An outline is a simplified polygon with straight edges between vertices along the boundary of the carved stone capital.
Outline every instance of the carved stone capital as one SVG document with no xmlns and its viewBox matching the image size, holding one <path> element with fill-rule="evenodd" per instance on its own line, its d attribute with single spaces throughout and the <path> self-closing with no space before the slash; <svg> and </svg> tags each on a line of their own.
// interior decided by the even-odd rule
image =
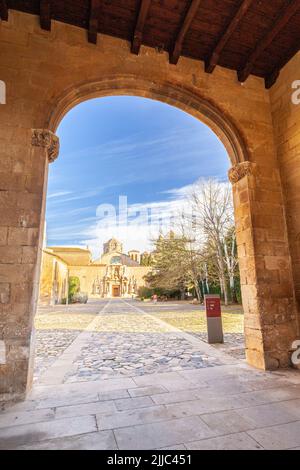
<svg viewBox="0 0 300 470">
<path fill-rule="evenodd" d="M 46 129 L 32 129 L 32 145 L 35 146 L 46 148 L 47 150 L 48 159 L 49 163 L 53 162 L 58 157 L 59 153 L 59 138 L 52 132 Z"/>
<path fill-rule="evenodd" d="M 230 169 L 228 173 L 229 179 L 232 184 L 236 183 L 244 177 L 248 175 L 253 175 L 254 173 L 255 164 L 251 162 L 247 161 L 243 162 L 242 162 L 235 165 Z"/>
</svg>

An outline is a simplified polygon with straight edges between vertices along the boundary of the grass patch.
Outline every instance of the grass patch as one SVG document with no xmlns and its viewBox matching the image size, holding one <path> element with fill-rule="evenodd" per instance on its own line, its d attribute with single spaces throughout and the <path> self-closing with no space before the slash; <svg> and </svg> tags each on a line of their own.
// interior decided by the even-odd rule
<svg viewBox="0 0 300 470">
<path fill-rule="evenodd" d="M 161 312 L 156 314 L 157 317 L 175 327 L 187 332 L 207 332 L 206 316 L 204 312 Z M 223 329 L 225 333 L 244 333 L 244 315 L 235 313 L 234 314 L 228 313 L 223 313 L 222 315 Z"/>
</svg>

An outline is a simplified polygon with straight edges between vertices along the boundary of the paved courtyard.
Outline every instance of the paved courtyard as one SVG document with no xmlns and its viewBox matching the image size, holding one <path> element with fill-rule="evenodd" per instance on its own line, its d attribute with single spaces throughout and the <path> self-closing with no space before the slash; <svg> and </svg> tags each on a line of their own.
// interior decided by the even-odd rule
<svg viewBox="0 0 300 470">
<path fill-rule="evenodd" d="M 203 311 L 199 312 L 202 307 L 179 303 L 163 304 L 155 304 L 132 301 L 114 300 L 109 302 L 99 300 L 86 305 L 74 305 L 67 307 L 41 308 L 36 322 L 37 330 L 37 351 L 35 377 L 35 382 L 46 383 L 52 382 L 64 383 L 103 379 L 121 376 L 131 376 L 188 369 L 193 368 L 197 369 L 222 364 L 218 356 L 208 355 L 203 349 L 202 342 L 197 338 L 206 338 L 206 324 Z"/>
<path fill-rule="evenodd" d="M 115 299 L 111 300 L 90 301 L 87 305 L 41 307 L 36 319 L 37 337 L 34 387 L 25 402 L 6 407 L 0 415 L 0 449 L 7 449 L 250 449 L 289 449 L 300 447 L 300 379 L 298 371 L 292 370 L 273 373 L 258 371 L 247 366 L 243 358 L 242 314 L 239 310 L 224 313 L 225 345 L 211 346 L 206 343 L 205 317 L 201 307 L 177 302 L 156 304 Z"/>
</svg>

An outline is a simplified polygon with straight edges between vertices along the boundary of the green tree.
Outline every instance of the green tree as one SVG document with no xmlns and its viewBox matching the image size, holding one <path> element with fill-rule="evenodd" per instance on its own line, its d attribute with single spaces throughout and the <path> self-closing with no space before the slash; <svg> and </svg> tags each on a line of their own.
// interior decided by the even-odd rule
<svg viewBox="0 0 300 470">
<path fill-rule="evenodd" d="M 69 302 L 72 302 L 74 295 L 80 292 L 80 279 L 76 276 L 73 276 L 69 277 L 69 291 L 68 289 Z"/>
<path fill-rule="evenodd" d="M 201 292 L 199 284 L 200 265 L 197 253 L 192 250 L 188 239 L 184 236 L 177 236 L 171 231 L 166 237 L 160 236 L 155 242 L 155 247 L 153 259 L 154 261 L 153 265 L 154 269 L 146 277 L 147 283 L 153 288 L 157 288 L 164 289 L 168 291 L 180 290 L 182 298 L 187 289 L 194 288 L 199 301 L 201 298 Z"/>
<path fill-rule="evenodd" d="M 143 253 L 141 259 L 141 266 L 145 266 L 148 267 L 153 265 L 153 259 L 151 253 Z"/>
</svg>

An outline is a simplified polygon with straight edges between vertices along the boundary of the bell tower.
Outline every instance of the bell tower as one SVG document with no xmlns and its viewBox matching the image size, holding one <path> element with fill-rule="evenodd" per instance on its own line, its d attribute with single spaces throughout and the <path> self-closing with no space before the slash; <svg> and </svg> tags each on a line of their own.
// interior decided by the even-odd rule
<svg viewBox="0 0 300 470">
<path fill-rule="evenodd" d="M 104 242 L 103 248 L 103 252 L 104 254 L 116 252 L 122 253 L 123 247 L 122 243 L 117 240 L 118 239 L 112 238 L 105 243 Z"/>
</svg>

